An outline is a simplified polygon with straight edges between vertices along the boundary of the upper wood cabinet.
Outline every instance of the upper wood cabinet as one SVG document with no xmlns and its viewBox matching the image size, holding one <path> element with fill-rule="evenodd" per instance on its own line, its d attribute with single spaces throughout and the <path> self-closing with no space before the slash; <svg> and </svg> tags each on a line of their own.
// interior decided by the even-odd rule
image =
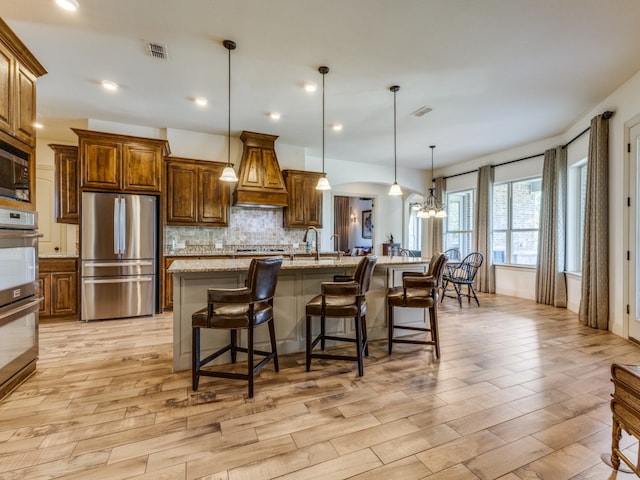
<svg viewBox="0 0 640 480">
<path fill-rule="evenodd" d="M 322 206 L 323 192 L 315 188 L 319 178 L 322 176 L 322 173 L 293 170 L 283 170 L 282 172 L 288 193 L 288 206 L 284 208 L 283 217 L 283 223 L 285 228 L 305 228 L 311 226 L 322 228 Z"/>
<path fill-rule="evenodd" d="M 48 146 L 53 149 L 55 153 L 55 182 L 54 186 L 55 190 L 55 208 L 56 222 L 60 223 L 79 224 L 79 197 L 78 158 L 78 146 L 51 144 Z"/>
<path fill-rule="evenodd" d="M 164 140 L 73 129 L 79 138 L 80 188 L 85 190 L 104 191 L 117 191 L 139 193 L 160 193 L 162 185 L 163 157 L 169 153 L 168 141 Z"/>
<path fill-rule="evenodd" d="M 36 112 L 36 78 L 47 73 L 45 69 L 2 19 L 0 19 L 0 131 L 4 134 L 11 136 L 32 147 L 35 146 L 36 138 L 35 128 Z"/>
<path fill-rule="evenodd" d="M 165 202 L 166 210 L 166 224 L 174 225 L 227 226 L 229 215 L 229 199 L 230 185 L 219 179 L 226 164 L 222 163 L 171 157 L 166 160 L 166 198 Z"/>
<path fill-rule="evenodd" d="M 36 165 L 35 156 L 36 135 L 35 131 L 36 109 L 36 78 L 47 73 L 45 69 L 4 21 L 0 17 L 0 143 L 4 148 L 17 152 L 18 156 L 28 161 L 28 188 L 24 189 L 27 197 L 19 199 L 0 198 L 0 205 L 31 210 L 35 210 L 36 195 L 35 190 L 35 169 Z"/>
</svg>

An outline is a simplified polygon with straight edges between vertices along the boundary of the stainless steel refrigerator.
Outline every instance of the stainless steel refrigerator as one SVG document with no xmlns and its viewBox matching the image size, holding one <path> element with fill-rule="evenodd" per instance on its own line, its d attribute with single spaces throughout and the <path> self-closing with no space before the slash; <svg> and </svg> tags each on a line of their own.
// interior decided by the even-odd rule
<svg viewBox="0 0 640 480">
<path fill-rule="evenodd" d="M 87 321 L 153 315 L 156 302 L 156 290 L 157 200 L 155 196 L 112 193 L 82 192 L 81 246 L 81 319 Z"/>
</svg>

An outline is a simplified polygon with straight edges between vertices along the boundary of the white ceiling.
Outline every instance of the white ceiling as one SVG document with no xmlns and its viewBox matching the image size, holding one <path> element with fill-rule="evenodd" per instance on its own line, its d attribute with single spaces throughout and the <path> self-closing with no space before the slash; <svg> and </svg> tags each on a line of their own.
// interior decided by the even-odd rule
<svg viewBox="0 0 640 480">
<path fill-rule="evenodd" d="M 430 164 L 429 145 L 436 144 L 435 167 L 456 163 L 563 133 L 566 129 L 640 69 L 640 0 L 101 0 L 80 0 L 80 9 L 72 14 L 57 7 L 53 0 L 1 0 L 0 14 L 49 72 L 38 83 L 38 120 L 46 125 L 42 137 L 75 140 L 68 128 L 76 120 L 90 118 L 129 124 L 227 134 L 227 52 L 221 40 L 232 39 L 239 45 L 232 55 L 232 136 L 246 130 L 279 135 L 282 143 L 310 147 L 310 153 L 320 155 L 322 133 L 321 91 L 309 95 L 300 87 L 305 81 L 323 82 L 317 67 L 327 65 L 332 70 L 326 77 L 326 124 L 343 123 L 341 133 L 326 129 L 325 157 L 384 164 L 393 162 L 393 95 L 388 88 L 397 83 L 397 151 L 399 167 L 424 168 Z M 144 49 L 149 41 L 167 46 L 168 62 L 150 57 Z M 122 85 L 117 94 L 106 93 L 98 84 L 108 78 Z M 190 101 L 197 96 L 207 97 L 210 103 L 203 110 Z M 434 110 L 419 119 L 410 114 L 424 105 Z M 266 117 L 269 111 L 279 111 L 283 116 L 277 123 Z"/>
</svg>

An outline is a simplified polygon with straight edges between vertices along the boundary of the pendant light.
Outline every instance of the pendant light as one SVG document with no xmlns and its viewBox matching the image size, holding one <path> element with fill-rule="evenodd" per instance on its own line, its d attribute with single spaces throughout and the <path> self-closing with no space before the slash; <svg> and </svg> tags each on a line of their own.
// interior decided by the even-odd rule
<svg viewBox="0 0 640 480">
<path fill-rule="evenodd" d="M 422 218 L 430 218 L 434 217 L 439 218 L 443 218 L 447 217 L 446 209 L 438 200 L 435 195 L 435 180 L 433 170 L 434 172 L 434 153 L 435 145 L 430 145 L 431 153 L 431 172 L 432 186 L 429 190 L 429 195 L 419 212 L 417 213 L 417 217 Z"/>
<path fill-rule="evenodd" d="M 228 133 L 228 152 L 227 165 L 224 169 L 220 178 L 220 180 L 227 182 L 237 182 L 238 179 L 231 163 L 230 162 L 230 145 L 231 141 L 230 138 L 231 110 L 231 50 L 236 49 L 236 43 L 230 40 L 224 40 L 223 43 L 224 47 L 228 49 Z"/>
<path fill-rule="evenodd" d="M 392 196 L 398 196 L 402 195 L 402 191 L 397 181 L 397 160 L 396 137 L 396 93 L 400 88 L 399 86 L 395 85 L 390 87 L 390 91 L 392 91 L 394 95 L 394 182 L 391 186 L 388 194 Z"/>
<path fill-rule="evenodd" d="M 325 66 L 319 67 L 319 71 L 322 75 L 322 177 L 319 178 L 316 186 L 316 190 L 330 190 L 331 187 L 327 178 L 325 170 L 325 75 L 329 72 L 329 68 Z"/>
</svg>

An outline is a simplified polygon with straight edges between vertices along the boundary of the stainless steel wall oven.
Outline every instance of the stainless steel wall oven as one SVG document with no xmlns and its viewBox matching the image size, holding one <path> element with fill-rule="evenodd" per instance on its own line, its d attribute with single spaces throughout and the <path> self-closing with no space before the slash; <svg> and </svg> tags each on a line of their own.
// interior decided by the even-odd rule
<svg viewBox="0 0 640 480">
<path fill-rule="evenodd" d="M 38 312 L 40 300 L 38 293 L 38 240 L 40 236 L 37 231 L 36 213 L 32 212 L 0 207 L 0 398 L 7 394 L 35 371 L 38 354 Z"/>
</svg>

